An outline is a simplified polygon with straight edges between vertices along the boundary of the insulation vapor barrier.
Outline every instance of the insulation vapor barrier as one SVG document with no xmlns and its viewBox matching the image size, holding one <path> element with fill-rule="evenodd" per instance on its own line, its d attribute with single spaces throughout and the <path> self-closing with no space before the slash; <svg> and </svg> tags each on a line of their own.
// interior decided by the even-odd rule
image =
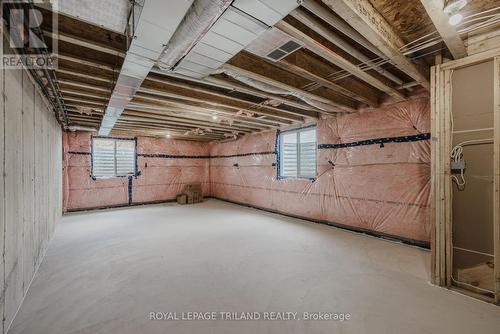
<svg viewBox="0 0 500 334">
<path fill-rule="evenodd" d="M 115 178 L 102 178 L 92 179 L 91 174 L 91 132 L 66 132 L 63 137 L 64 153 L 64 207 L 66 211 L 133 204 L 151 203 L 172 200 L 183 190 L 186 184 L 195 183 L 201 183 L 204 196 L 209 196 L 209 148 L 208 144 L 157 138 L 137 137 L 137 159 L 138 175 L 130 178 L 125 177 Z M 199 159 L 194 157 L 206 157 Z"/>
<path fill-rule="evenodd" d="M 400 237 L 405 239 L 428 242 L 430 238 L 430 182 L 429 99 L 424 97 L 370 111 L 320 120 L 317 126 L 318 156 L 318 176 L 315 180 L 277 179 L 276 155 L 268 153 L 275 151 L 276 132 L 272 131 L 246 136 L 235 142 L 215 144 L 211 151 L 210 175 L 212 196 L 219 198 L 307 218 Z M 230 156 L 243 153 L 253 153 L 257 154 L 228 158 L 214 156 Z"/>
<path fill-rule="evenodd" d="M 141 137 L 137 138 L 138 167 L 139 175 L 131 178 L 91 179 L 91 133 L 64 133 L 65 162 L 65 210 L 166 201 L 175 199 L 187 183 L 202 183 L 204 195 L 314 220 L 383 235 L 395 236 L 404 240 L 428 243 L 430 238 L 430 135 L 429 100 L 427 96 L 416 96 L 407 101 L 353 114 L 344 114 L 319 120 L 316 127 L 318 148 L 317 163 L 318 175 L 315 180 L 299 179 L 282 179 L 278 178 L 277 131 L 270 131 L 251 134 L 235 141 L 211 144 Z"/>
</svg>

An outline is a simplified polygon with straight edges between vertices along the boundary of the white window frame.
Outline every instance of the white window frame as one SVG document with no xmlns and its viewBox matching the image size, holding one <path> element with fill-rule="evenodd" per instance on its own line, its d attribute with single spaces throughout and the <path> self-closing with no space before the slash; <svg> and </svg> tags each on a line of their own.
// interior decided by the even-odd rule
<svg viewBox="0 0 500 334">
<path fill-rule="evenodd" d="M 91 170 L 92 177 L 96 179 L 100 179 L 119 178 L 133 176 L 137 174 L 137 143 L 136 139 L 116 138 L 112 138 L 93 136 L 91 139 L 91 143 L 92 147 L 91 152 L 92 155 Z M 94 168 L 95 160 L 94 149 L 94 144 L 95 140 L 103 140 L 112 141 L 114 144 L 114 175 L 95 175 Z M 134 143 L 133 148 L 134 146 L 134 169 L 132 172 L 124 174 L 117 174 L 117 158 L 116 154 L 117 148 L 117 142 L 129 141 Z"/>
<path fill-rule="evenodd" d="M 280 165 L 278 179 L 305 179 L 307 180 L 316 179 L 318 173 L 317 164 L 318 161 L 317 156 L 318 149 L 317 148 L 317 129 L 315 125 L 311 127 L 301 128 L 297 129 L 284 131 L 279 133 L 279 145 L 278 149 L 279 163 Z M 315 170 L 314 175 L 301 175 L 300 168 L 301 164 L 300 157 L 300 133 L 310 131 L 314 129 L 316 137 L 315 144 Z M 297 176 L 287 176 L 283 175 L 284 167 L 284 160 L 282 155 L 283 149 L 283 136 L 291 134 L 291 133 L 295 133 L 297 137 Z"/>
</svg>

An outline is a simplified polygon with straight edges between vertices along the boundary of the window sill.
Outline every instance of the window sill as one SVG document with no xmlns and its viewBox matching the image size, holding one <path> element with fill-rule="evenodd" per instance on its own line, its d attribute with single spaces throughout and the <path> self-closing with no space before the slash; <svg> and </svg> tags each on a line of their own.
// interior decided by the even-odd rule
<svg viewBox="0 0 500 334">
<path fill-rule="evenodd" d="M 315 181 L 317 177 L 286 177 L 280 176 L 279 175 L 278 180 L 288 180 L 305 181 Z"/>
</svg>

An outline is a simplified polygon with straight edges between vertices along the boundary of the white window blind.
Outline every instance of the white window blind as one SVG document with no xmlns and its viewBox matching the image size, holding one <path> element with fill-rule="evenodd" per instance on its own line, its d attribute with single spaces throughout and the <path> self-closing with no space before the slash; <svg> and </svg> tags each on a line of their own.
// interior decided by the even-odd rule
<svg viewBox="0 0 500 334">
<path fill-rule="evenodd" d="M 93 138 L 92 145 L 92 172 L 94 177 L 101 178 L 126 176 L 135 174 L 135 164 L 136 154 L 135 149 L 136 145 L 134 140 L 128 140 L 105 138 Z"/>
<path fill-rule="evenodd" d="M 280 135 L 280 176 L 286 178 L 315 178 L 317 174 L 316 156 L 317 152 L 316 133 L 316 129 L 307 128 L 294 131 L 285 132 Z"/>
</svg>

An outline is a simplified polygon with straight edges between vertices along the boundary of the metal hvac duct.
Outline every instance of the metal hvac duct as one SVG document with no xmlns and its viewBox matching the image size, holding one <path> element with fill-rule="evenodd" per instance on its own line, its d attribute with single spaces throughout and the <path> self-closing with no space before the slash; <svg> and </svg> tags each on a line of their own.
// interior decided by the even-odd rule
<svg viewBox="0 0 500 334">
<path fill-rule="evenodd" d="M 162 0 L 141 0 L 142 9 L 136 27 L 133 41 L 128 51 L 118 79 L 101 124 L 99 135 L 108 135 L 119 117 L 155 64 L 165 69 L 172 69 L 176 73 L 196 78 L 202 78 L 214 72 L 264 32 L 282 19 L 301 4 L 301 0 L 232 0 L 197 0 L 193 5 L 193 0 L 166 1 Z"/>
<path fill-rule="evenodd" d="M 183 21 L 163 52 L 158 62 L 158 66 L 163 70 L 170 70 L 194 47 L 234 0 L 197 0 L 186 15 Z"/>
<path fill-rule="evenodd" d="M 176 66 L 173 72 L 195 78 L 203 78 L 213 73 L 234 56 L 245 48 L 252 42 L 298 7 L 302 1 L 300 0 L 234 0 L 233 2 L 200 40 Z"/>
<path fill-rule="evenodd" d="M 138 10 L 134 16 L 136 23 L 134 29 L 134 37 L 127 53 L 114 90 L 110 99 L 99 130 L 99 135 L 107 136 L 110 132 L 126 106 L 127 106 L 158 59 L 192 4 L 194 0 L 179 0 L 175 1 L 153 0 L 141 0 L 135 2 Z"/>
</svg>

